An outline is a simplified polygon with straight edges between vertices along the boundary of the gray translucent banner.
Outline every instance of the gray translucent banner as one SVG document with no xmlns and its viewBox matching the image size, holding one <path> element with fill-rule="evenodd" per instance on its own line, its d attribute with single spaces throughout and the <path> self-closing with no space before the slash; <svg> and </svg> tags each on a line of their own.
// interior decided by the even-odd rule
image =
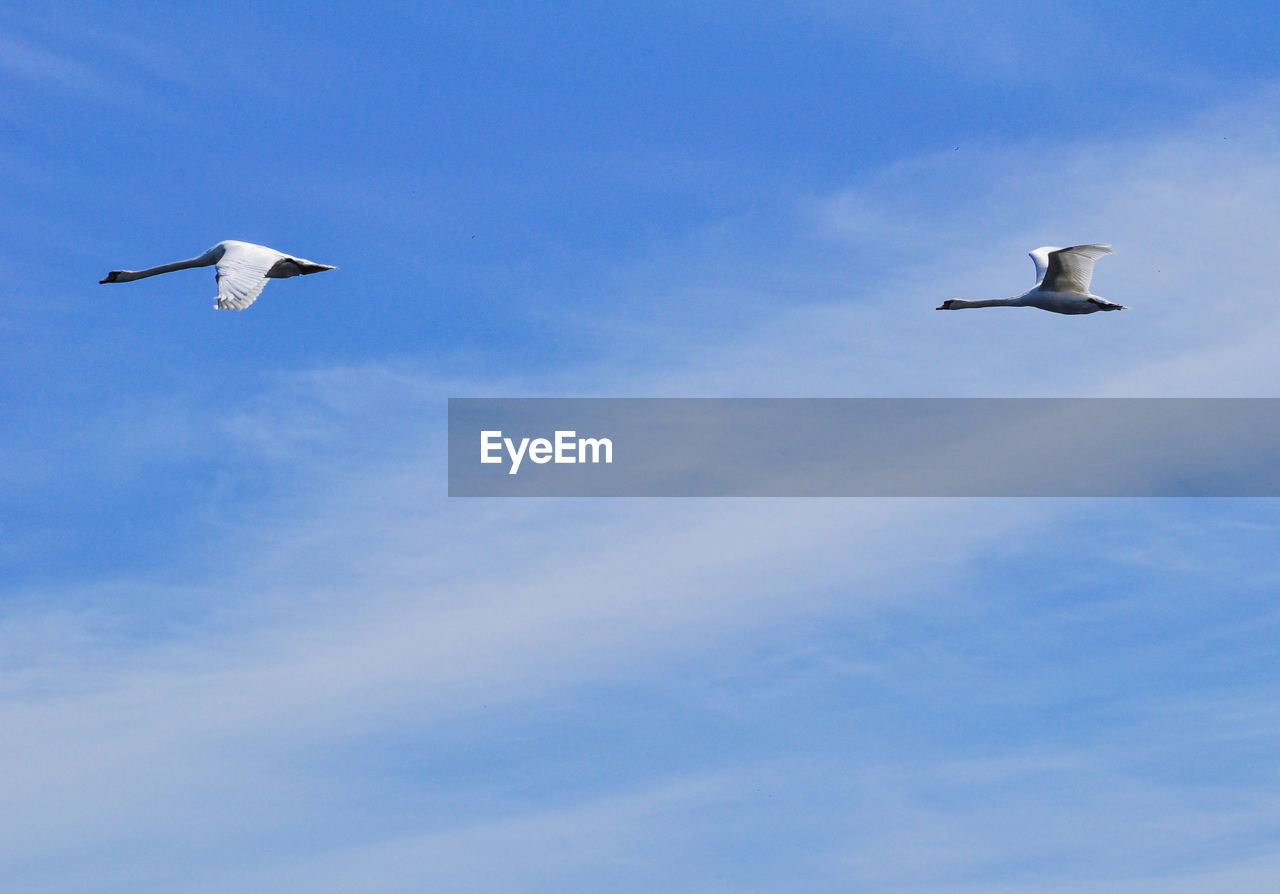
<svg viewBox="0 0 1280 894">
<path fill-rule="evenodd" d="M 1010 496 L 1023 497 L 1280 496 L 1280 399 L 450 399 L 449 403 L 449 496 L 539 497 L 869 497 Z"/>
</svg>

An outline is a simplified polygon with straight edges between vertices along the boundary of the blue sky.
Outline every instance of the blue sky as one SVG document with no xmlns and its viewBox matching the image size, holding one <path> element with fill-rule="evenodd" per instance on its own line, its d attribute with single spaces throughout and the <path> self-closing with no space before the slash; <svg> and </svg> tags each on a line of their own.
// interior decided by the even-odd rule
<svg viewBox="0 0 1280 894">
<path fill-rule="evenodd" d="M 0 880 L 25 891 L 1106 891 L 1274 890 L 1280 862 L 1276 511 L 1272 501 L 695 501 L 449 501 L 445 496 L 445 400 L 451 396 L 1275 396 L 1280 320 L 1271 273 L 1280 225 L 1280 26 L 1264 4 L 857 4 L 814 2 L 513 5 L 56 4 L 40 13 L 0 10 L 0 237 L 0 376 Z M 340 269 L 272 284 L 245 313 L 214 312 L 211 270 L 99 287 L 103 273 L 191 257 L 223 238 L 260 242 Z M 1077 319 L 1029 311 L 935 314 L 940 298 L 1012 295 L 1031 285 L 1034 246 L 1109 241 L 1093 290 L 1132 309 Z"/>
</svg>

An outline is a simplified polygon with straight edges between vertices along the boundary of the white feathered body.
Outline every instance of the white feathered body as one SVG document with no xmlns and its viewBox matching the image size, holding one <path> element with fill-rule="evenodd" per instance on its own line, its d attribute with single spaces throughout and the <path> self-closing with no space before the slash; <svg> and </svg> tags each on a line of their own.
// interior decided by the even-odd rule
<svg viewBox="0 0 1280 894">
<path fill-rule="evenodd" d="M 1018 297 L 1021 306 L 1028 306 L 1062 314 L 1087 314 L 1104 310 L 1121 309 L 1120 305 L 1095 295 L 1075 292 L 1066 292 L 1042 289 L 1038 286 Z"/>
</svg>

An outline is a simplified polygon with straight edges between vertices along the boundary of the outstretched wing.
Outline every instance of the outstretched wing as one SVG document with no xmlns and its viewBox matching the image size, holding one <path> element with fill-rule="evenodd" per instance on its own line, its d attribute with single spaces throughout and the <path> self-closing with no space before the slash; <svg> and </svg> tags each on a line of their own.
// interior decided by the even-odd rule
<svg viewBox="0 0 1280 894">
<path fill-rule="evenodd" d="M 1042 283 L 1042 288 L 1049 291 L 1070 292 L 1088 295 L 1095 259 L 1114 252 L 1109 245 L 1089 244 L 1060 249 L 1049 253 L 1047 267 Z"/>
<path fill-rule="evenodd" d="M 1036 271 L 1036 283 L 1043 281 L 1048 265 L 1048 256 L 1052 252 L 1061 250 L 1060 247 L 1050 246 L 1043 246 L 1028 253 L 1035 265 Z"/>
<path fill-rule="evenodd" d="M 216 265 L 218 286 L 217 307 L 221 309 L 232 309 L 241 310 L 253 303 L 267 283 L 267 274 L 275 263 L 281 259 L 281 254 L 261 246 L 239 243 L 228 245 L 225 252 Z"/>
</svg>

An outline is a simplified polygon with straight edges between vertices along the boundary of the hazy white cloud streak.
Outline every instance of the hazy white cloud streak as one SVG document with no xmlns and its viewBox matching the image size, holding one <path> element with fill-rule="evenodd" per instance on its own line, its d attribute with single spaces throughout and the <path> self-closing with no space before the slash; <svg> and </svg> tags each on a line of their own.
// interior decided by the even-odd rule
<svg viewBox="0 0 1280 894">
<path fill-rule="evenodd" d="M 745 811 L 748 842 L 767 836 L 767 806 L 739 804 L 756 765 L 720 767 L 655 786 L 645 779 L 569 803 L 515 814 L 502 802 L 485 818 L 441 830 L 438 817 L 342 837 L 324 816 L 326 799 L 349 790 L 305 764 L 351 734 L 397 741 L 436 737 L 480 711 L 527 707 L 588 684 L 638 677 L 657 689 L 680 688 L 680 662 L 714 649 L 742 649 L 780 622 L 844 623 L 894 603 L 937 608 L 977 555 L 1062 531 L 1075 507 L 1025 503 L 810 501 L 480 503 L 443 500 L 443 397 L 469 390 L 539 393 L 589 380 L 598 393 L 729 395 L 1273 395 L 1280 315 L 1267 278 L 1280 199 L 1269 96 L 1254 104 L 1222 113 L 1253 140 L 1208 146 L 1213 121 L 1145 142 L 1006 148 L 974 161 L 927 158 L 835 195 L 799 203 L 793 236 L 772 262 L 813 292 L 794 308 L 778 302 L 715 349 L 660 351 L 664 364 L 575 370 L 562 381 L 431 384 L 431 371 L 376 368 L 325 373 L 252 398 L 232 417 L 199 421 L 258 464 L 290 463 L 297 493 L 257 508 L 246 533 L 218 533 L 219 563 L 61 593 L 35 593 L 7 616 L 5 695 L 0 738 L 0 863 L 30 891 L 64 889 L 61 865 L 103 870 L 84 890 L 131 890 L 147 878 L 173 890 L 280 890 L 420 890 L 423 884 L 483 891 L 614 883 L 717 841 L 718 825 Z M 968 890 L 1049 849 L 1061 876 L 1043 884 L 1057 891 L 1081 876 L 1075 863 L 1104 853 L 1092 890 L 1150 891 L 1140 872 L 1179 865 L 1179 850 L 1205 846 L 1205 827 L 1227 836 L 1280 819 L 1273 791 L 1235 809 L 1205 810 L 1175 790 L 1104 767 L 1085 744 L 1019 776 L 1019 755 L 1001 755 L 979 798 L 918 807 L 937 781 L 851 774 L 835 781 L 888 819 L 872 830 L 821 799 L 822 766 L 761 771 L 777 792 L 797 786 L 784 820 L 816 808 L 848 833 L 824 840 L 824 858 L 799 867 L 801 885 L 857 884 L 864 890 Z M 1111 240 L 1119 254 L 1098 264 L 1094 288 L 1134 310 L 1073 320 L 1025 309 L 936 314 L 939 297 L 1014 293 L 1026 287 L 1036 244 Z M 1269 865 L 1225 848 L 1213 873 L 1248 884 Z M 292 826 L 304 830 L 224 874 L 218 863 Z M 1127 867 L 1103 832 L 1141 851 L 1141 868 Z M 983 768 L 935 767 L 968 785 Z M 891 264 L 866 261 L 877 231 Z M 965 198 L 946 185 L 979 182 L 987 194 Z M 1074 832 L 1104 814 L 1113 818 L 1102 833 Z M 759 886 L 795 891 L 788 879 L 764 879 Z M 721 258 L 731 290 L 735 257 Z M 678 272 L 666 298 L 680 301 Z M 909 232 L 912 251 L 894 251 Z"/>
</svg>

